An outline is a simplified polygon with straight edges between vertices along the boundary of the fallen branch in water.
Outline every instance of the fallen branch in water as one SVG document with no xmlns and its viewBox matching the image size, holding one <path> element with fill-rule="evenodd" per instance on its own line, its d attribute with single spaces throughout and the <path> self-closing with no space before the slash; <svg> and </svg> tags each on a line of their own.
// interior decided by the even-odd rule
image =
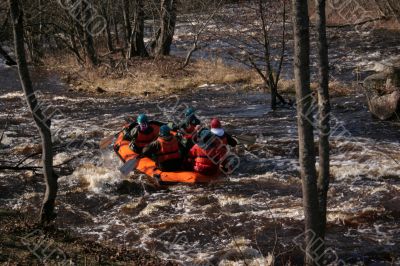
<svg viewBox="0 0 400 266">
<path fill-rule="evenodd" d="M 2 133 L 0 137 L 0 145 L 2 141 L 6 130 L 8 129 L 9 124 L 9 120 L 10 114 L 7 115 L 7 116 L 5 125 Z"/>
<path fill-rule="evenodd" d="M 44 167 L 40 166 L 26 166 L 28 165 L 21 166 L 19 165 L 23 162 L 20 162 L 15 165 L 0 165 L 0 170 L 11 170 L 20 171 L 33 170 L 33 171 L 42 169 Z M 78 157 L 78 155 L 67 160 L 60 164 L 54 166 L 53 168 L 57 168 L 61 169 L 63 165 L 65 165 L 72 161 Z M 32 157 L 32 155 L 23 159 L 25 160 L 29 158 L 28 157 L 31 157 Z M 32 154 L 35 155 L 37 154 Z"/>
<path fill-rule="evenodd" d="M 383 17 L 373 18 L 375 19 L 370 19 L 356 23 L 352 24 L 352 23 L 337 25 L 327 25 L 327 28 L 340 28 L 351 27 L 358 26 L 372 22 L 383 20 L 388 20 L 389 18 L 385 16 L 381 16 Z"/>
</svg>

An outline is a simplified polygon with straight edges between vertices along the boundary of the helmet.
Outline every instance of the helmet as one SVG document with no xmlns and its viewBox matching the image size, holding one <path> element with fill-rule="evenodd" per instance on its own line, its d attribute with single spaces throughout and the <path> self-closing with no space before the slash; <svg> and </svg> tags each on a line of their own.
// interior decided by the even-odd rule
<svg viewBox="0 0 400 266">
<path fill-rule="evenodd" d="M 191 107 L 190 107 L 186 109 L 185 112 L 185 117 L 188 117 L 194 115 L 195 111 L 195 109 Z"/>
<path fill-rule="evenodd" d="M 160 136 L 165 137 L 170 136 L 171 133 L 170 132 L 171 129 L 166 125 L 164 125 L 160 127 L 160 131 L 159 134 Z"/>
<path fill-rule="evenodd" d="M 212 129 L 215 128 L 220 128 L 222 127 L 221 123 L 217 118 L 213 118 L 211 121 L 210 125 Z"/>
<path fill-rule="evenodd" d="M 148 123 L 148 117 L 144 114 L 140 114 L 137 118 L 137 123 L 140 124 L 144 124 Z"/>
</svg>

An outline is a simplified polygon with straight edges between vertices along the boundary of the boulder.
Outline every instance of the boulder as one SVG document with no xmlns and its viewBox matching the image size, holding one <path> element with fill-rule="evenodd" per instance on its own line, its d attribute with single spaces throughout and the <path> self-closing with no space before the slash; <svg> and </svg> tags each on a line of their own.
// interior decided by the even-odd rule
<svg viewBox="0 0 400 266">
<path fill-rule="evenodd" d="M 383 72 L 377 73 L 369 76 L 364 80 L 363 84 L 366 94 L 368 102 L 368 106 L 371 113 L 376 117 L 382 120 L 386 120 L 390 119 L 394 117 L 400 117 L 400 67 L 391 66 L 386 68 Z"/>
<path fill-rule="evenodd" d="M 370 111 L 373 115 L 381 120 L 387 120 L 394 117 L 400 117 L 400 91 L 396 90 L 389 94 L 386 94 L 382 96 L 373 96 L 371 99 L 370 97 L 368 105 Z"/>
</svg>

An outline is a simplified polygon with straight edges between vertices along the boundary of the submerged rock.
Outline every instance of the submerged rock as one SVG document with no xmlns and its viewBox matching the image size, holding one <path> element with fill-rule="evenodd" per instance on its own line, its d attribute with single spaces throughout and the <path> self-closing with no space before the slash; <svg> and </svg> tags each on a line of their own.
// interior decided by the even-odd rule
<svg viewBox="0 0 400 266">
<path fill-rule="evenodd" d="M 364 86 L 367 98 L 369 110 L 373 115 L 381 120 L 386 120 L 390 119 L 394 117 L 400 117 L 400 67 L 395 67 L 391 66 L 393 67 L 388 67 L 385 71 L 371 75 L 364 80 L 363 85 Z"/>
</svg>

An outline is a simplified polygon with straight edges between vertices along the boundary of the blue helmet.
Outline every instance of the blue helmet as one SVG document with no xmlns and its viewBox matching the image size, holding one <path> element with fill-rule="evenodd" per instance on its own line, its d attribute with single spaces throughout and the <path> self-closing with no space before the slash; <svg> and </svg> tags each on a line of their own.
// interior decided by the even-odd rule
<svg viewBox="0 0 400 266">
<path fill-rule="evenodd" d="M 140 114 L 137 118 L 137 123 L 140 124 L 144 124 L 148 123 L 148 117 L 144 114 Z"/>
<path fill-rule="evenodd" d="M 171 129 L 166 125 L 164 125 L 160 127 L 160 130 L 159 135 L 163 137 L 166 137 L 171 135 L 170 131 Z"/>
<path fill-rule="evenodd" d="M 185 117 L 189 117 L 193 115 L 194 115 L 195 111 L 195 109 L 191 107 L 190 107 L 186 109 L 185 112 Z"/>
</svg>

